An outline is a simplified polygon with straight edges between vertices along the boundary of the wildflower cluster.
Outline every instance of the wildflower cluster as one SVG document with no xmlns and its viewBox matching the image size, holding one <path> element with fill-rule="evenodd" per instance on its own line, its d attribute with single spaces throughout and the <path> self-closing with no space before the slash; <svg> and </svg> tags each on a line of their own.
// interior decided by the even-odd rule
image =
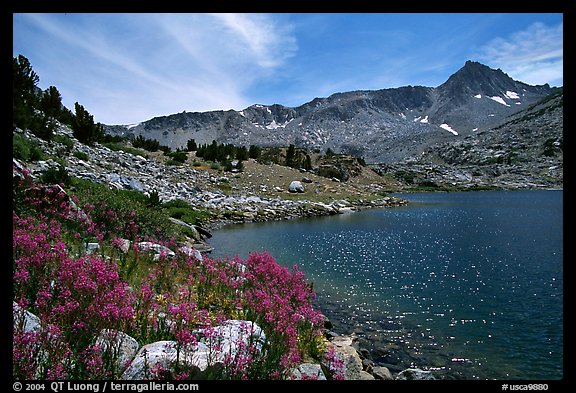
<svg viewBox="0 0 576 393">
<path fill-rule="evenodd" d="M 214 260 L 206 257 L 199 259 L 171 237 L 157 237 L 151 225 L 144 232 L 138 221 L 140 216 L 126 206 L 114 210 L 104 201 L 82 204 L 76 196 L 69 197 L 62 187 L 35 184 L 23 169 L 13 181 L 13 262 L 14 310 L 13 376 L 20 379 L 88 379 L 119 378 L 126 365 L 118 363 L 119 354 L 110 346 L 100 345 L 97 337 L 103 332 L 123 332 L 134 338 L 140 346 L 159 341 L 174 342 L 175 359 L 172 363 L 151 365 L 146 375 L 156 378 L 193 378 L 195 370 L 189 369 L 183 359 L 201 349 L 208 348 L 208 362 L 213 368 L 204 377 L 242 379 L 284 379 L 304 357 L 315 357 L 321 362 L 324 358 L 321 316 L 311 305 L 314 294 L 304 275 L 295 265 L 293 270 L 280 266 L 269 253 L 253 253 L 246 259 Z M 33 328 L 23 322 L 25 313 L 33 313 L 40 323 Z M 87 240 L 98 243 L 97 253 L 86 253 Z"/>
<path fill-rule="evenodd" d="M 290 370 L 302 360 L 302 355 L 305 351 L 306 344 L 316 344 L 318 338 L 322 336 L 321 328 L 323 324 L 321 314 L 312 308 L 311 301 L 315 295 L 311 287 L 306 281 L 303 273 L 295 265 L 292 272 L 287 268 L 276 263 L 273 257 L 267 253 L 251 253 L 246 261 L 246 284 L 244 303 L 252 319 L 258 322 L 272 337 L 269 356 L 266 362 L 278 362 L 280 366 L 277 370 Z M 272 377 L 277 375 L 267 375 Z"/>
</svg>

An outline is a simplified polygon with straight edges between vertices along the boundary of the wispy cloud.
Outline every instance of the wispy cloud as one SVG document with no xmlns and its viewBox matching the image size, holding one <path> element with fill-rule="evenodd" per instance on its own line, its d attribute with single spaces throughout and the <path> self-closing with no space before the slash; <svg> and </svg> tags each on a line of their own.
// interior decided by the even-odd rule
<svg viewBox="0 0 576 393">
<path fill-rule="evenodd" d="M 297 48 L 296 40 L 292 35 L 292 30 L 290 25 L 279 25 L 272 20 L 269 16 L 258 14 L 241 14 L 219 13 L 211 15 L 229 30 L 228 38 L 232 38 L 233 45 L 236 46 L 236 54 L 246 53 L 253 58 L 260 67 L 267 68 L 275 67 L 281 64 L 287 58 L 293 56 Z"/>
<path fill-rule="evenodd" d="M 505 70 L 512 78 L 531 84 L 543 84 L 550 81 L 554 84 L 563 84 L 563 23 L 553 26 L 549 26 L 538 22 L 531 25 L 526 29 L 515 33 L 505 38 L 499 37 L 492 40 L 480 48 L 478 55 L 479 60 L 484 61 L 494 67 L 499 67 Z"/>
<path fill-rule="evenodd" d="M 43 32 L 42 45 L 55 48 L 65 46 L 72 59 L 76 53 L 88 58 L 80 72 L 77 66 L 72 71 L 66 68 L 72 64 L 61 58 L 53 58 L 51 68 L 54 74 L 66 75 L 69 87 L 62 87 L 63 98 L 82 103 L 101 122 L 129 123 L 148 119 L 134 117 L 141 113 L 163 115 L 183 110 L 202 111 L 221 109 L 241 109 L 251 104 L 246 91 L 256 80 L 270 75 L 296 52 L 297 46 L 289 25 L 279 25 L 276 20 L 266 15 L 250 14 L 134 14 L 94 15 L 88 18 L 80 14 L 69 18 L 48 14 L 26 14 L 26 20 Z M 119 108 L 133 108 L 123 116 Z M 76 87 L 69 86 L 76 82 Z"/>
</svg>

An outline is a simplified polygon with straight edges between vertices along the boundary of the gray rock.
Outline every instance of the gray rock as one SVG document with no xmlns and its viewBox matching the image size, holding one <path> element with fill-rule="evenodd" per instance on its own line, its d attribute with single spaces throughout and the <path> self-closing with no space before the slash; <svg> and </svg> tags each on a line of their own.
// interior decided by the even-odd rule
<svg viewBox="0 0 576 393">
<path fill-rule="evenodd" d="M 100 247 L 99 243 L 96 243 L 90 242 L 85 244 L 85 251 L 87 255 L 91 255 L 92 254 L 99 249 L 100 249 Z"/>
<path fill-rule="evenodd" d="M 189 256 L 194 258 L 199 261 L 203 261 L 203 257 L 200 251 L 194 247 L 187 246 L 183 246 L 179 248 L 181 252 Z"/>
<path fill-rule="evenodd" d="M 190 348 L 178 348 L 178 344 L 174 341 L 159 341 L 144 346 L 140 349 L 128 367 L 121 375 L 121 379 L 126 380 L 140 380 L 154 377 L 150 371 L 160 368 L 167 370 L 173 370 L 174 365 L 177 363 L 181 366 L 196 372 L 200 372 L 205 371 L 208 366 L 206 354 L 208 350 L 204 344 L 198 343 L 198 345 Z"/>
<path fill-rule="evenodd" d="M 394 378 L 392 374 L 388 368 L 387 367 L 379 366 L 375 366 L 372 371 L 372 375 L 373 375 L 375 379 L 382 380 L 393 380 Z"/>
<path fill-rule="evenodd" d="M 34 332 L 39 333 L 42 329 L 41 322 L 39 318 L 35 315 L 27 310 L 23 310 L 16 302 L 13 302 L 13 328 L 17 329 L 21 327 L 25 333 Z"/>
<path fill-rule="evenodd" d="M 358 373 L 358 375 L 353 379 L 358 380 L 375 380 L 375 378 L 373 375 L 366 371 L 363 370 Z"/>
<path fill-rule="evenodd" d="M 288 189 L 289 192 L 294 193 L 303 193 L 305 192 L 304 185 L 299 181 L 292 181 L 289 186 Z"/>
<path fill-rule="evenodd" d="M 155 253 L 154 260 L 158 260 L 162 254 L 163 256 L 174 257 L 175 255 L 174 251 L 170 250 L 168 247 L 155 243 L 144 241 L 146 242 L 139 242 L 138 245 L 139 249 L 143 251 L 149 251 Z"/>
<path fill-rule="evenodd" d="M 345 369 L 344 375 L 346 380 L 356 380 L 375 379 L 372 375 L 363 370 L 363 364 L 358 352 L 353 345 L 355 338 L 354 336 L 337 336 L 332 339 L 331 343 L 335 348 L 337 353 L 343 361 Z"/>
<path fill-rule="evenodd" d="M 291 379 L 296 380 L 312 379 L 321 380 L 326 380 L 326 377 L 320 365 L 319 364 L 303 363 L 293 370 L 292 374 Z"/>
<path fill-rule="evenodd" d="M 247 348 L 251 346 L 260 351 L 266 339 L 264 331 L 255 323 L 251 321 L 237 320 L 226 320 L 221 325 L 208 329 L 198 330 L 206 335 L 209 340 L 210 345 L 217 345 L 222 349 L 218 353 L 214 355 L 215 359 L 220 360 L 227 354 L 236 354 L 239 348 Z"/>
<path fill-rule="evenodd" d="M 436 379 L 431 371 L 426 371 L 416 368 L 410 368 L 400 372 L 396 377 L 396 380 L 434 380 Z"/>
<path fill-rule="evenodd" d="M 135 339 L 123 332 L 110 329 L 103 329 L 98 336 L 96 340 L 96 345 L 101 347 L 104 352 L 111 351 L 109 352 L 116 360 L 116 364 L 119 373 L 124 372 L 137 353 L 139 348 L 139 344 Z"/>
</svg>

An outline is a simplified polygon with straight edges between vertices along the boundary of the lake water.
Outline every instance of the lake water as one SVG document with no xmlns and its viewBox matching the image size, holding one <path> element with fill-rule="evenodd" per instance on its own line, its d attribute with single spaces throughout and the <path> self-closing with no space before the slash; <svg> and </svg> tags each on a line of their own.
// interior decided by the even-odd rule
<svg viewBox="0 0 576 393">
<path fill-rule="evenodd" d="M 215 232 L 209 243 L 215 248 L 212 257 L 239 256 L 245 259 L 251 251 L 268 251 L 282 264 L 291 267 L 295 262 L 314 284 L 318 305 L 339 333 L 356 333 L 376 364 L 387 365 L 393 372 L 411 366 L 434 370 L 443 379 L 513 379 L 550 380 L 563 378 L 563 191 L 486 191 L 453 193 L 425 193 L 398 195 L 410 201 L 408 206 L 365 210 L 360 212 L 328 217 L 236 225 Z"/>
</svg>

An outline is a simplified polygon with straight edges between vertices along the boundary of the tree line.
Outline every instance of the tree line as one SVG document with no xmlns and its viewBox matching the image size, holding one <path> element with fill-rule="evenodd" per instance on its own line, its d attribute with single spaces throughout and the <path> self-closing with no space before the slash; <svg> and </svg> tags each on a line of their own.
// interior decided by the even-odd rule
<svg viewBox="0 0 576 393">
<path fill-rule="evenodd" d="M 74 103 L 74 113 L 63 105 L 61 94 L 55 86 L 50 86 L 45 91 L 38 87 L 39 77 L 26 57 L 22 55 L 13 58 L 13 126 L 23 129 L 27 129 L 37 136 L 45 140 L 51 140 L 56 126 L 55 120 L 67 125 L 72 129 L 74 137 L 82 143 L 90 145 L 94 143 L 118 142 L 129 139 L 127 137 L 113 136 L 105 133 L 104 126 L 100 123 L 95 123 L 93 116 L 79 102 Z M 218 162 L 228 167 L 232 161 L 237 160 L 239 164 L 250 158 L 257 159 L 290 167 L 311 170 L 312 166 L 311 158 L 305 150 L 297 148 L 292 144 L 287 148 L 285 159 L 282 160 L 279 147 L 265 150 L 255 145 L 247 147 L 220 143 L 214 140 L 211 144 L 198 145 L 194 139 L 189 139 L 185 149 L 178 149 L 174 152 L 167 146 L 161 145 L 158 140 L 145 138 L 140 135 L 131 139 L 132 146 L 153 152 L 160 150 L 177 162 L 185 162 L 187 156 L 184 151 L 196 151 L 196 156 L 208 161 Z M 329 148 L 325 155 L 333 154 Z"/>
<path fill-rule="evenodd" d="M 13 58 L 13 125 L 22 129 L 27 129 L 42 139 L 51 140 L 56 125 L 54 119 L 70 126 L 76 138 L 82 143 L 89 144 L 107 139 L 102 123 L 94 123 L 94 117 L 80 104 L 76 102 L 74 108 L 74 113 L 62 104 L 62 97 L 55 85 L 43 90 L 38 87 L 39 77 L 26 57 L 22 55 Z"/>
</svg>

